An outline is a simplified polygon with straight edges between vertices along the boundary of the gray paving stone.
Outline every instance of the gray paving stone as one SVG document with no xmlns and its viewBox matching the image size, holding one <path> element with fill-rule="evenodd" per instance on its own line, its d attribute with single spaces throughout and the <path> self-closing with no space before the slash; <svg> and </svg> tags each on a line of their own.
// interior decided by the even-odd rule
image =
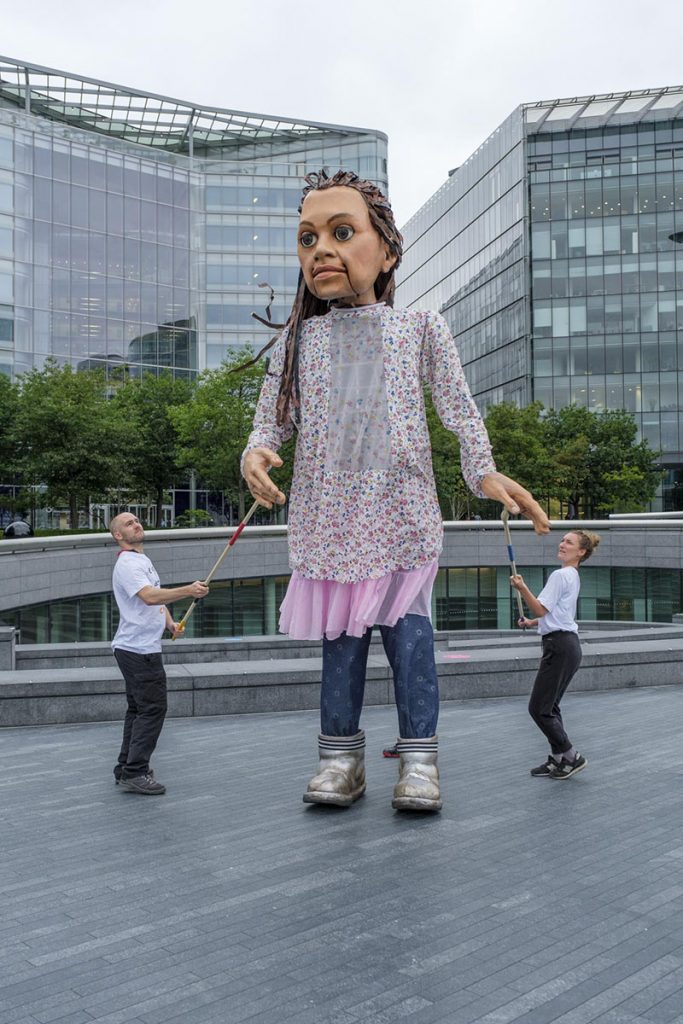
<svg viewBox="0 0 683 1024">
<path fill-rule="evenodd" d="M 120 792 L 110 778 L 121 726 L 96 724 L 4 730 L 0 750 L 0 907 L 0 1024 L 327 1024 L 442 1024 L 681 1024 L 683 1015 L 683 824 L 679 810 L 683 755 L 679 740 L 683 689 L 671 687 L 567 695 L 564 720 L 590 767 L 567 784 L 529 778 L 528 769 L 542 758 L 544 744 L 526 714 L 524 697 L 444 704 L 439 728 L 446 807 L 440 817 L 400 817 L 389 807 L 397 764 L 381 759 L 381 746 L 396 733 L 391 708 L 369 708 L 362 721 L 368 735 L 368 793 L 348 812 L 304 806 L 300 797 L 316 762 L 317 715 L 311 712 L 218 719 L 171 719 L 165 725 L 153 766 L 169 789 L 164 798 L 148 802 Z M 20 763 L 21 787 L 7 772 Z M 637 773 L 626 764 L 625 751 L 637 759 Z M 558 929 L 565 948 L 557 955 Z"/>
</svg>

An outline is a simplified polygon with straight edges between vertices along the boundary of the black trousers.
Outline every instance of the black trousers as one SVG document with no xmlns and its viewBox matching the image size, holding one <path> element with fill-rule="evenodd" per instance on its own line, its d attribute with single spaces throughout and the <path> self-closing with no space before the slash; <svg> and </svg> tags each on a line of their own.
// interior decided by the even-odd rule
<svg viewBox="0 0 683 1024">
<path fill-rule="evenodd" d="M 167 710 L 167 682 L 161 653 L 140 654 L 116 648 L 114 654 L 125 681 L 126 688 L 127 710 L 124 722 L 123 738 L 117 766 L 120 770 L 120 776 L 128 778 L 148 773 L 149 761 L 159 738 Z"/>
<path fill-rule="evenodd" d="M 531 717 L 547 738 L 553 754 L 563 754 L 571 748 L 572 744 L 564 728 L 560 707 L 560 702 L 580 664 L 582 656 L 580 643 L 576 632 L 556 631 L 542 636 L 542 658 L 529 701 L 528 711 Z"/>
</svg>

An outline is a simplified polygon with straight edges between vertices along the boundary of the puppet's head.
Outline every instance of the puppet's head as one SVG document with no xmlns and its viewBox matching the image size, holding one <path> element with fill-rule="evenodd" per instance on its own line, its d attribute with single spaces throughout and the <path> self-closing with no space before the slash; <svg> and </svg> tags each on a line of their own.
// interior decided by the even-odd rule
<svg viewBox="0 0 683 1024">
<path fill-rule="evenodd" d="M 323 171 L 305 176 L 306 186 L 303 190 L 299 212 L 303 222 L 305 201 L 312 193 L 318 193 L 333 189 L 350 188 L 361 198 L 368 215 L 370 225 L 377 235 L 379 243 L 386 257 L 374 282 L 374 300 L 392 305 L 395 291 L 395 271 L 401 261 L 403 239 L 396 226 L 392 210 L 388 201 L 376 185 L 369 181 L 361 179 L 354 172 L 340 170 L 330 177 Z M 348 205 L 342 199 L 338 204 L 341 210 L 345 210 Z M 318 298 L 309 287 L 305 287 L 312 299 Z M 299 230 L 299 249 L 301 250 L 301 239 L 305 233 Z M 335 204 L 330 204 L 330 212 L 336 212 Z M 300 261 L 302 257 L 306 253 L 300 251 Z"/>
</svg>

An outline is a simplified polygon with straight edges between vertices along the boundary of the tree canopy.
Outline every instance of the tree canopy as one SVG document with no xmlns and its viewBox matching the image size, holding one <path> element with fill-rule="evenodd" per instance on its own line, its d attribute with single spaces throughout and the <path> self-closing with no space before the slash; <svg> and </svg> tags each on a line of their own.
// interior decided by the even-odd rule
<svg viewBox="0 0 683 1024">
<path fill-rule="evenodd" d="M 71 526 L 77 526 L 79 509 L 87 509 L 90 501 L 119 500 L 156 503 L 158 523 L 165 494 L 192 470 L 206 489 L 223 493 L 226 505 L 243 517 L 248 496 L 240 471 L 240 456 L 246 444 L 265 371 L 264 363 L 234 372 L 251 354 L 242 350 L 214 370 L 205 371 L 195 382 L 174 379 L 170 372 L 133 378 L 125 372 L 113 380 L 94 370 L 78 371 L 52 360 L 12 382 L 0 374 L 0 483 L 18 483 L 43 504 L 69 507 Z M 498 469 L 526 486 L 551 514 L 570 517 L 598 517 L 612 511 L 641 511 L 653 498 L 662 475 L 657 452 L 638 439 L 635 418 L 625 411 L 594 412 L 576 405 L 548 413 L 538 402 L 521 409 L 510 402 L 489 407 L 485 419 Z M 457 438 L 443 427 L 427 393 L 426 410 L 437 491 L 444 519 L 497 516 L 493 503 L 475 498 L 465 484 L 460 469 L 460 448 Z M 294 440 L 279 451 L 285 465 L 273 474 L 285 494 L 291 487 Z"/>
<path fill-rule="evenodd" d="M 657 461 L 660 453 L 651 449 L 646 441 L 637 441 L 637 426 L 633 416 L 623 410 L 596 412 L 574 405 L 548 413 L 536 401 L 523 409 L 509 402 L 490 407 L 485 418 L 497 468 L 522 484 L 546 507 L 556 506 L 558 516 L 594 518 L 616 511 L 642 511 L 654 497 L 663 473 Z M 459 492 L 460 484 L 454 475 L 453 464 L 439 468 L 456 454 L 457 446 L 442 437 L 444 428 L 427 413 L 435 452 L 435 475 L 442 505 Z M 491 514 L 491 503 L 481 502 L 477 510 L 486 516 Z"/>
<path fill-rule="evenodd" d="M 53 360 L 48 360 L 42 370 L 34 369 L 21 377 L 16 416 L 17 468 L 25 480 L 46 487 L 44 498 L 50 504 L 66 504 L 69 509 L 71 527 L 77 527 L 79 508 L 88 507 L 91 497 L 104 494 L 123 473 L 124 424 L 115 414 L 113 406 L 105 400 L 105 382 L 103 374 L 98 371 L 76 372 L 69 364 L 61 367 Z"/>
<path fill-rule="evenodd" d="M 234 372 L 251 354 L 243 351 L 221 365 L 218 369 L 205 371 L 199 378 L 191 401 L 177 408 L 173 414 L 180 440 L 180 460 L 182 465 L 194 468 L 203 481 L 212 489 L 224 492 L 226 499 L 238 507 L 238 518 L 244 518 L 247 490 L 240 471 L 240 457 L 248 439 L 258 398 L 265 373 L 265 364 L 259 363 L 246 369 Z M 280 452 L 284 465 L 278 472 L 279 486 L 287 492 L 291 483 L 292 445 Z"/>
<path fill-rule="evenodd" d="M 193 389 L 191 383 L 184 379 L 174 379 L 170 371 L 158 375 L 146 372 L 141 378 L 128 378 L 117 388 L 112 403 L 112 411 L 126 423 L 125 459 L 125 483 L 145 499 L 151 498 L 156 506 L 156 523 L 161 524 L 164 493 L 171 488 L 179 475 L 180 444 L 175 413 L 191 402 Z"/>
</svg>

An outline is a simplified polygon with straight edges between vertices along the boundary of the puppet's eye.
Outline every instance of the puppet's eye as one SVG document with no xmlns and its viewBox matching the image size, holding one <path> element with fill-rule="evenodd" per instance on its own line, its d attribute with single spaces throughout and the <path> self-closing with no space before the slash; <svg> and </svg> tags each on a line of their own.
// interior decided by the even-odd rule
<svg viewBox="0 0 683 1024">
<path fill-rule="evenodd" d="M 334 234 L 336 239 L 340 241 L 348 241 L 354 234 L 353 228 L 348 225 L 339 225 L 335 230 Z"/>
<path fill-rule="evenodd" d="M 304 248 L 309 248 L 314 245 L 316 240 L 316 236 L 313 232 L 305 231 L 299 237 L 299 241 L 300 245 Z"/>
</svg>

